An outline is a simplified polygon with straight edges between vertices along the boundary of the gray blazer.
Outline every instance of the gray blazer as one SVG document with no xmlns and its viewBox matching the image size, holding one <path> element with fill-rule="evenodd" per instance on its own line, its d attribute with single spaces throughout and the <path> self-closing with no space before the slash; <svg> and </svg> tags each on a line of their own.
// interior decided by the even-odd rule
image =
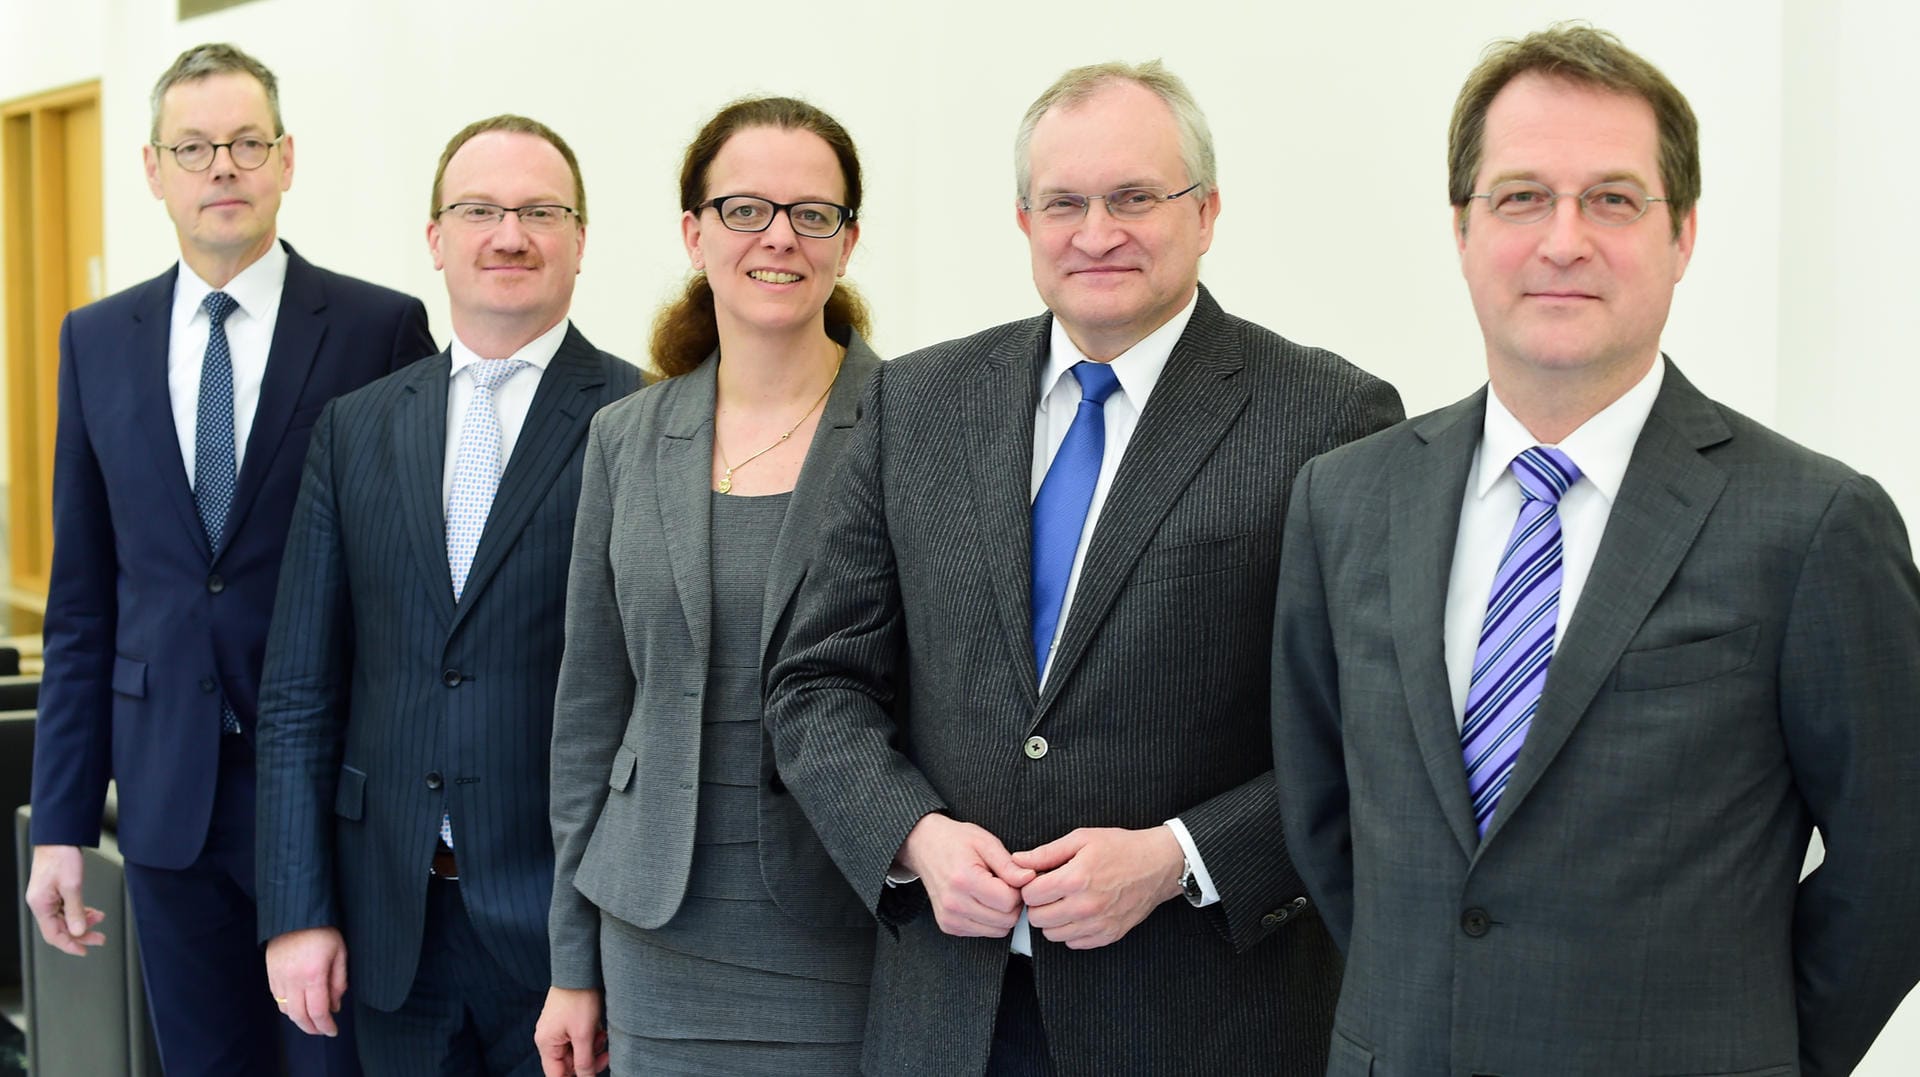
<svg viewBox="0 0 1920 1077">
<path fill-rule="evenodd" d="M 685 896 L 694 844 L 703 706 L 709 662 L 711 591 L 709 492 L 718 358 L 714 355 L 692 372 L 651 386 L 596 415 L 589 435 L 567 596 L 566 645 L 556 698 L 551 763 L 551 819 L 557 864 L 549 926 L 555 986 L 600 987 L 599 912 L 646 929 L 670 921 Z M 881 360 L 854 334 L 805 460 L 769 568 L 761 638 L 768 651 L 814 547 L 826 484 L 860 415 L 860 393 Z M 870 921 L 778 777 L 769 749 L 763 751 L 758 843 L 762 874 L 775 903 L 794 920 L 811 926 L 848 926 Z"/>
<path fill-rule="evenodd" d="M 1899 515 L 1877 484 L 1707 399 L 1669 363 L 1515 769 L 1483 843 L 1476 838 L 1442 651 L 1444 607 L 1462 495 L 1482 427 L 1486 391 L 1310 463 L 1296 486 L 1282 562 L 1273 668 L 1276 771 L 1290 849 L 1348 958 L 1329 1072 L 1340 1075 L 1847 1074 L 1920 974 L 1920 796 L 1920 587 Z M 1811 826 L 1826 838 L 1825 866 L 1799 880 Z"/>
<path fill-rule="evenodd" d="M 1204 289 L 1128 446 L 1090 544 L 1045 689 L 1038 687 L 1030 639 L 1030 483 L 1037 387 L 1051 323 L 1042 315 L 894 360 L 875 378 L 863 422 L 851 441 L 789 638 L 769 682 L 768 714 L 781 769 L 841 869 L 889 928 L 879 936 L 864 1062 L 872 1074 L 979 1074 L 985 1066 L 1009 950 L 1006 938 L 957 938 L 941 933 L 918 885 L 887 889 L 883 876 L 919 816 L 938 810 L 989 829 L 1010 849 L 1030 848 L 1082 826 L 1153 827 L 1178 814 L 1188 827 L 1223 898 L 1206 910 L 1166 901 L 1115 945 L 1075 952 L 1034 933 L 1034 977 L 1050 1043 L 1062 1074 L 1311 1073 L 1323 1067 L 1339 963 L 1282 846 L 1267 753 L 1268 633 L 1287 487 L 1306 458 L 1398 420 L 1402 410 L 1392 388 L 1327 352 L 1302 347 L 1222 311 Z M 1032 736 L 1046 739 L 1044 754 L 1025 750 Z"/>
</svg>

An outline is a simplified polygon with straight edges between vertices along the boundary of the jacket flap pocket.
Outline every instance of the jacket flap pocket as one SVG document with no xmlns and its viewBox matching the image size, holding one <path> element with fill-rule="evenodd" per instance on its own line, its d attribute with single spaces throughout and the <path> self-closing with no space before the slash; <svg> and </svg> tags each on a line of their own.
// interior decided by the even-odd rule
<svg viewBox="0 0 1920 1077">
<path fill-rule="evenodd" d="M 351 820 L 361 820 L 363 815 L 366 775 L 363 771 L 343 764 L 338 781 L 334 809 L 336 816 Z"/>
<path fill-rule="evenodd" d="M 1753 623 L 1712 637 L 1671 646 L 1628 652 L 1622 655 L 1618 667 L 1616 687 L 1622 691 L 1649 690 L 1701 682 L 1736 670 L 1751 662 L 1758 641 L 1759 624 Z"/>
<path fill-rule="evenodd" d="M 1246 565 L 1251 559 L 1253 535 L 1240 534 L 1221 538 L 1186 541 L 1165 545 L 1153 544 L 1142 552 L 1133 578 L 1136 583 L 1201 575 Z"/>
<path fill-rule="evenodd" d="M 630 784 L 637 765 L 637 754 L 623 743 L 617 750 L 613 759 L 609 782 L 612 790 L 625 792 Z"/>
<path fill-rule="evenodd" d="M 1373 1072 L 1373 1056 L 1372 1052 L 1336 1028 L 1331 1039 L 1330 1057 L 1327 1071 L 1328 1077 L 1369 1077 Z"/>
<path fill-rule="evenodd" d="M 113 665 L 111 679 L 111 687 L 115 693 L 137 698 L 144 698 L 146 694 L 146 686 L 147 662 L 116 656 Z"/>
</svg>

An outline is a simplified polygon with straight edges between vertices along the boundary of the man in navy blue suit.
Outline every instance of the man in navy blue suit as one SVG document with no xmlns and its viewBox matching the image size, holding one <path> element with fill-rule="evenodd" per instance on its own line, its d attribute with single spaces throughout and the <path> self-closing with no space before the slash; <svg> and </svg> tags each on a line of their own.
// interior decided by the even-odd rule
<svg viewBox="0 0 1920 1077">
<path fill-rule="evenodd" d="M 294 516 L 260 696 L 259 908 L 268 977 L 290 1020 L 309 1033 L 331 1034 L 351 966 L 356 1034 L 367 1074 L 539 1075 L 532 1030 L 550 983 L 547 934 L 555 864 L 548 819 L 548 755 L 586 433 L 594 412 L 639 387 L 637 368 L 592 346 L 567 317 L 586 244 L 586 198 L 576 156 L 556 132 L 527 117 L 501 115 L 468 125 L 446 145 L 435 178 L 426 240 L 448 288 L 453 335 L 447 350 L 334 402 L 317 421 Z"/>
<path fill-rule="evenodd" d="M 82 847 L 99 843 L 104 797 L 110 779 L 118 783 L 119 840 L 162 1062 L 169 1076 L 276 1072 L 283 1047 L 279 1020 L 255 942 L 254 734 L 262 655 L 299 475 L 310 432 L 325 403 L 435 350 L 419 300 L 317 268 L 276 238 L 276 213 L 294 174 L 294 143 L 282 126 L 275 76 L 255 59 L 228 45 L 200 45 L 180 55 L 154 88 L 146 180 L 178 234 L 181 260 L 162 275 L 71 313 L 62 327 L 53 505 L 54 549 L 33 780 L 32 842 L 35 845 L 27 901 L 42 935 L 54 947 L 79 956 L 102 941 L 100 912 L 84 905 Z M 350 1044 L 285 1036 L 286 1059 L 295 1073 L 352 1072 Z"/>
</svg>

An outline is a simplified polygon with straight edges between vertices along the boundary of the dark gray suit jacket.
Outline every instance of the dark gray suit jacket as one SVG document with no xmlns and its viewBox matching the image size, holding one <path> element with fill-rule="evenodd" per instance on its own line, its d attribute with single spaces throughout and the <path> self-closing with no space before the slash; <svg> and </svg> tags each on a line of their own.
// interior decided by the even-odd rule
<svg viewBox="0 0 1920 1077">
<path fill-rule="evenodd" d="M 1482 427 L 1486 391 L 1312 462 L 1297 482 L 1283 556 L 1273 661 L 1276 768 L 1290 849 L 1348 958 L 1329 1072 L 1341 1075 L 1847 1074 L 1920 973 L 1920 796 L 1920 587 L 1899 516 L 1877 484 L 1707 399 L 1669 364 L 1514 771 L 1483 843 L 1475 835 L 1443 653 L 1444 606 L 1463 492 Z M 1799 881 L 1811 826 L 1827 839 L 1825 866 Z"/>
<path fill-rule="evenodd" d="M 908 832 L 924 813 L 941 810 L 990 830 L 1010 849 L 1030 848 L 1084 826 L 1151 828 L 1177 815 L 1187 824 L 1224 900 L 1207 910 L 1167 901 L 1115 945 L 1075 953 L 1034 933 L 1036 986 L 1054 1056 L 1063 1074 L 1308 1073 L 1323 1066 L 1339 962 L 1283 849 L 1266 748 L 1270 606 L 1288 485 L 1306 458 L 1395 421 L 1402 413 L 1394 390 L 1327 352 L 1303 348 L 1223 312 L 1204 289 L 1137 426 L 1094 532 L 1045 690 L 1039 690 L 1030 639 L 1030 481 L 1037 385 L 1051 326 L 1047 315 L 1006 325 L 884 364 L 856 429 L 768 696 L 779 769 L 853 886 L 886 923 L 877 952 L 864 1065 L 875 1074 L 979 1074 L 985 1067 L 1009 942 L 943 935 L 918 885 L 888 891 L 883 878 Z M 1036 733 L 1051 743 L 1039 760 L 1021 748 Z"/>
<path fill-rule="evenodd" d="M 530 989 L 549 985 L 545 917 L 551 896 L 552 851 L 547 823 L 547 765 L 553 697 L 562 648 L 564 598 L 586 431 L 595 411 L 638 387 L 641 372 L 569 330 L 539 384 L 496 494 L 459 604 L 453 600 L 446 554 L 443 494 L 449 354 L 424 360 L 330 404 L 315 426 L 280 583 L 261 694 L 257 848 L 260 938 L 324 924 L 342 927 L 348 942 L 352 986 L 364 1003 L 386 1011 L 398 1007 L 411 987 L 421 947 L 429 866 L 442 810 L 452 813 L 465 907 L 491 955 Z"/>
<path fill-rule="evenodd" d="M 600 910 L 642 928 L 659 928 L 671 919 L 685 896 L 694 845 L 712 610 L 710 499 L 717 358 L 710 358 L 694 371 L 650 387 L 596 416 L 588 441 L 567 605 L 567 642 L 554 714 L 551 812 L 557 867 L 550 923 L 554 985 L 579 988 L 600 987 Z M 768 569 L 761 638 L 765 655 L 797 589 L 817 535 L 826 487 L 860 414 L 860 395 L 880 360 L 856 335 L 821 415 Z M 774 773 L 772 751 L 763 739 L 758 849 L 763 877 L 774 901 L 800 925 L 843 926 L 867 922 L 867 913 L 832 864 L 800 810 Z"/>
</svg>

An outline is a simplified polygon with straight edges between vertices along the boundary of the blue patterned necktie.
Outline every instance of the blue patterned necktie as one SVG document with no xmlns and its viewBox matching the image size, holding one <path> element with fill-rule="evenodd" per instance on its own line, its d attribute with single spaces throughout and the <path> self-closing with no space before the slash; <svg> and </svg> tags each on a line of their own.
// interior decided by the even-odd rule
<svg viewBox="0 0 1920 1077">
<path fill-rule="evenodd" d="M 1072 422 L 1044 478 L 1032 505 L 1032 637 L 1037 673 L 1043 676 L 1062 611 L 1065 593 L 1103 459 L 1105 438 L 1104 403 L 1120 384 L 1109 365 L 1084 360 L 1069 369 L 1081 388 L 1081 399 Z"/>
<path fill-rule="evenodd" d="M 1524 499 L 1496 573 L 1473 663 L 1461 732 L 1468 787 L 1478 830 L 1484 836 L 1537 709 L 1553 653 L 1563 572 L 1562 532 L 1556 506 L 1582 473 L 1565 452 L 1536 446 L 1518 455 L 1509 467 L 1521 487 Z"/>
<path fill-rule="evenodd" d="M 213 291 L 201 303 L 209 318 L 209 331 L 199 383 L 195 437 L 194 498 L 212 554 L 217 557 L 237 480 L 234 372 L 225 321 L 239 304 L 225 292 Z M 240 733 L 238 720 L 230 705 L 222 699 L 221 722 L 224 733 Z"/>
<path fill-rule="evenodd" d="M 469 364 L 474 388 L 463 417 L 446 516 L 447 553 L 454 599 L 459 602 L 502 474 L 502 433 L 493 395 L 509 378 L 530 364 L 520 360 L 479 360 Z"/>
</svg>

